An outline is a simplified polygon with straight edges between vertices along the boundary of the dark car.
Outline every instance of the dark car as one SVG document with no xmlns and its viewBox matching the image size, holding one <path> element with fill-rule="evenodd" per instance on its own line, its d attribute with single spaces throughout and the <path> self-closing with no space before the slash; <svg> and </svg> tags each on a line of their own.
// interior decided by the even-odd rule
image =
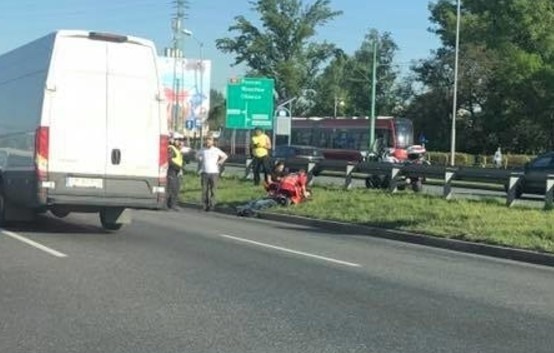
<svg viewBox="0 0 554 353">
<path fill-rule="evenodd" d="M 522 193 L 544 195 L 546 190 L 546 174 L 554 174 L 554 151 L 552 152 L 546 153 L 537 157 L 525 165 L 523 172 L 524 172 L 523 180 L 521 182 L 518 186 L 516 192 L 516 197 L 521 197 Z"/>
<path fill-rule="evenodd" d="M 322 150 L 316 147 L 311 146 L 293 145 L 282 145 L 280 146 L 276 146 L 272 153 L 272 158 L 274 162 L 281 161 L 285 162 L 286 168 L 291 172 L 295 172 L 302 168 L 306 168 L 308 163 L 312 162 L 317 163 L 323 160 L 324 156 Z M 316 166 L 312 171 L 314 175 L 319 175 L 320 169 Z"/>
<path fill-rule="evenodd" d="M 321 149 L 312 146 L 288 145 L 282 145 L 280 146 L 276 146 L 272 153 L 272 157 L 277 160 L 304 160 L 308 162 L 318 162 L 324 159 L 324 157 Z"/>
</svg>

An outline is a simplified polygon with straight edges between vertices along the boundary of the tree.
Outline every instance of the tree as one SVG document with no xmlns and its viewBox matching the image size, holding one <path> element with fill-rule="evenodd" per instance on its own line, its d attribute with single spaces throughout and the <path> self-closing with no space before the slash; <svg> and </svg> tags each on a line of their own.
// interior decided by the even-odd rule
<svg viewBox="0 0 554 353">
<path fill-rule="evenodd" d="M 276 90 L 280 101 L 299 96 L 302 91 L 311 87 L 320 67 L 333 53 L 335 49 L 334 45 L 327 42 L 316 42 L 312 40 L 318 29 L 342 13 L 332 10 L 330 6 L 330 0 L 317 0 L 307 6 L 300 0 L 256 0 L 251 2 L 254 11 L 258 14 L 261 26 L 257 26 L 243 16 L 235 16 L 235 22 L 228 30 L 238 34 L 233 38 L 221 38 L 216 41 L 217 48 L 225 53 L 235 54 L 235 64 L 247 64 L 251 75 L 271 77 L 276 80 Z"/>
<path fill-rule="evenodd" d="M 378 61 L 376 99 L 376 115 L 391 115 L 398 104 L 396 80 L 398 75 L 398 70 L 393 63 L 395 54 L 398 48 L 390 33 L 379 34 L 377 30 L 371 29 L 365 37 L 360 47 L 352 56 L 348 56 L 343 51 L 337 50 L 334 58 L 317 78 L 315 88 L 317 92 L 317 103 L 313 112 L 314 115 L 329 116 L 334 113 L 335 100 L 344 102 L 344 109 L 338 109 L 338 115 L 363 116 L 369 116 L 371 109 L 373 50 L 374 40 L 378 43 L 377 55 Z"/>
<path fill-rule="evenodd" d="M 317 78 L 315 82 L 314 89 L 316 93 L 315 104 L 309 114 L 316 116 L 329 116 L 334 114 L 335 104 L 337 104 L 337 115 L 344 115 L 345 112 L 339 104 L 340 101 L 344 102 L 344 107 L 350 107 L 349 91 L 347 85 L 346 66 L 350 58 L 343 52 L 339 50 L 335 53 L 335 57 Z"/>
<path fill-rule="evenodd" d="M 398 76 L 398 71 L 393 62 L 398 47 L 392 38 L 391 33 L 385 32 L 381 36 L 377 30 L 372 29 L 365 37 L 360 47 L 349 61 L 346 67 L 349 94 L 351 107 L 349 110 L 353 116 L 369 116 L 371 109 L 372 81 L 373 55 L 374 42 L 377 41 L 377 59 L 378 63 L 376 77 L 377 81 L 376 86 L 376 115 L 391 115 L 397 103 L 395 88 L 396 80 Z"/>
<path fill-rule="evenodd" d="M 212 89 L 210 91 L 210 109 L 208 117 L 208 122 L 211 130 L 217 130 L 225 126 L 226 112 L 226 100 L 222 93 L 216 90 Z"/>
<path fill-rule="evenodd" d="M 463 0 L 462 5 L 462 29 L 460 57 L 459 107 L 469 111 L 468 116 L 459 121 L 459 147 L 468 151 L 492 152 L 499 144 L 514 152 L 535 152 L 554 147 L 554 118 L 552 113 L 554 106 L 554 38 L 551 29 L 554 25 L 554 3 L 550 0 Z M 441 38 L 443 45 L 432 57 L 416 66 L 415 71 L 418 80 L 426 89 L 413 100 L 418 103 L 410 108 L 414 114 L 423 112 L 434 113 L 430 115 L 421 115 L 420 127 L 424 125 L 435 129 L 437 136 L 444 135 L 442 123 L 449 120 L 448 109 L 437 111 L 426 108 L 426 104 L 438 104 L 434 98 L 447 96 L 452 103 L 452 91 L 448 92 L 446 87 L 451 86 L 453 67 L 453 53 L 455 37 L 456 9 L 456 0 L 440 0 L 430 6 L 433 31 Z"/>
</svg>

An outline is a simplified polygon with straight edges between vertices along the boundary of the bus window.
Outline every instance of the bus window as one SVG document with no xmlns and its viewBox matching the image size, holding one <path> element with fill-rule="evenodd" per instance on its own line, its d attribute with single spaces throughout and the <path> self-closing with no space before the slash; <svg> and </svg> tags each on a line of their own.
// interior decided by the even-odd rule
<svg viewBox="0 0 554 353">
<path fill-rule="evenodd" d="M 352 134 L 351 132 L 350 134 L 345 130 L 335 130 L 333 134 L 333 140 L 332 138 L 333 144 L 333 148 L 340 149 L 344 149 L 348 148 L 348 145 L 349 135 L 351 136 Z"/>
<path fill-rule="evenodd" d="M 321 130 L 317 128 L 313 130 L 313 132 L 311 142 L 312 145 L 316 147 L 323 148 L 324 148 L 324 145 L 322 143 L 322 130 Z"/>
<path fill-rule="evenodd" d="M 359 144 L 357 148 L 359 150 L 367 150 L 369 147 L 369 132 L 364 132 L 360 134 Z"/>
<path fill-rule="evenodd" d="M 319 146 L 317 147 L 324 148 L 333 148 L 333 135 L 332 131 L 327 130 L 323 130 L 320 132 L 319 141 Z"/>
<path fill-rule="evenodd" d="M 312 143 L 312 134 L 311 130 L 306 130 L 302 129 L 302 130 L 293 131 L 291 139 L 292 140 L 292 144 L 301 145 L 311 145 Z"/>
</svg>

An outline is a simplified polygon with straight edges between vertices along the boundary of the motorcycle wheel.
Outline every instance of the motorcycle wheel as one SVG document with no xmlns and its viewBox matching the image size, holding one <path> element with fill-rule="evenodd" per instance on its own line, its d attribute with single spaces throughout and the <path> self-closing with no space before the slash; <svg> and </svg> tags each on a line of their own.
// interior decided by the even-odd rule
<svg viewBox="0 0 554 353">
<path fill-rule="evenodd" d="M 423 185 L 421 179 L 419 179 L 417 180 L 412 182 L 412 190 L 417 193 L 422 191 Z"/>
</svg>

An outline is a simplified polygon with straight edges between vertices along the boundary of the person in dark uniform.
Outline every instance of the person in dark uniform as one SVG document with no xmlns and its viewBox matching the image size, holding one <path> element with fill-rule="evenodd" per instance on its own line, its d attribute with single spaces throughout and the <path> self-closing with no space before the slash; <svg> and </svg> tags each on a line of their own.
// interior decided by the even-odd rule
<svg viewBox="0 0 554 353">
<path fill-rule="evenodd" d="M 167 186 L 168 190 L 167 195 L 167 207 L 172 210 L 179 210 L 178 205 L 178 199 L 180 191 L 181 182 L 179 176 L 183 167 L 183 156 L 180 150 L 178 141 L 174 139 L 171 139 L 168 150 L 169 158 L 168 157 L 169 163 L 167 175 Z"/>
</svg>

